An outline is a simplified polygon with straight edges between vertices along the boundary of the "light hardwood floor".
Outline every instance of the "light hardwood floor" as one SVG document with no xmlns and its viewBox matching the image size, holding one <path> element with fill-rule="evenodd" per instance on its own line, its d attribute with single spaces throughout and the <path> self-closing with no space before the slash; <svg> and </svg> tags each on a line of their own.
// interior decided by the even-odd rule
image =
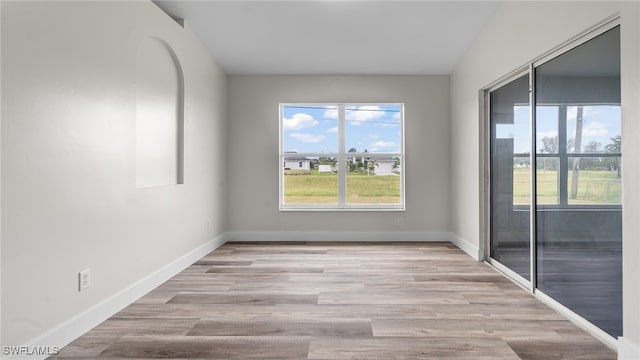
<svg viewBox="0 0 640 360">
<path fill-rule="evenodd" d="M 485 264 L 476 262 L 452 244 L 443 243 L 227 243 L 64 348 L 56 358 L 76 358 L 285 359 L 418 359 L 492 360 L 616 359 L 616 353 L 579 329 Z"/>
</svg>

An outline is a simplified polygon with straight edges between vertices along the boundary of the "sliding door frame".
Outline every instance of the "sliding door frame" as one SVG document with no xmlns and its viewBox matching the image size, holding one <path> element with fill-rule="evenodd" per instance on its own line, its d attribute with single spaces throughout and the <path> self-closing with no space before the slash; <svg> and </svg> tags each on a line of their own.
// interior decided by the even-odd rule
<svg viewBox="0 0 640 360">
<path fill-rule="evenodd" d="M 536 121 L 535 74 L 536 68 L 557 57 L 571 50 L 620 25 L 620 15 L 616 14 L 603 20 L 592 27 L 550 50 L 481 89 L 479 93 L 479 98 L 481 121 L 480 142 L 481 200 L 480 212 L 481 222 L 480 260 L 492 266 L 544 303 L 565 316 L 572 322 L 598 339 L 611 348 L 617 351 L 618 345 L 618 340 L 543 292 L 537 288 L 537 268 L 536 215 L 537 211 L 536 196 Z M 491 257 L 491 180 L 491 118 L 490 93 L 528 73 L 529 77 L 530 134 L 531 138 L 530 165 L 530 267 L 530 281 L 526 279 Z"/>
<path fill-rule="evenodd" d="M 532 283 L 497 260 L 491 257 L 491 203 L 492 196 L 491 185 L 491 170 L 492 166 L 491 153 L 492 132 L 491 117 L 491 92 L 492 92 L 528 74 L 531 81 L 530 69 L 531 65 L 520 67 L 482 90 L 481 93 L 482 115 L 484 119 L 483 134 L 481 142 L 483 158 L 483 192 L 483 207 L 484 235 L 483 260 L 506 274 L 520 286 L 531 292 L 533 291 Z M 531 105 L 531 88 L 529 88 L 529 101 Z M 530 154 L 530 164 L 532 164 L 531 159 Z"/>
</svg>

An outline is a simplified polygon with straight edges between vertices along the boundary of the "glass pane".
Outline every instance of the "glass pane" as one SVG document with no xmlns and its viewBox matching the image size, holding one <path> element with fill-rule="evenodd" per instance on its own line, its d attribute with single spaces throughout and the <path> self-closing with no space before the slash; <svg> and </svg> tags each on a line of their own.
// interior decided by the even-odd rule
<svg viewBox="0 0 640 360">
<path fill-rule="evenodd" d="M 572 153 L 590 153 L 611 152 L 620 153 L 620 148 L 615 146 L 620 144 L 621 130 L 621 111 L 620 106 L 606 105 L 584 105 L 579 106 L 567 106 L 567 152 Z"/>
<path fill-rule="evenodd" d="M 535 187 L 542 193 L 552 183 L 559 184 L 559 207 L 545 207 L 540 195 L 536 211 L 537 281 L 539 289 L 614 337 L 622 335 L 622 210 L 619 205 L 620 199 L 619 157 L 568 157 L 571 153 L 619 153 L 620 117 L 620 28 L 615 28 L 551 60 L 536 68 L 536 107 L 553 106 L 558 108 L 558 157 L 556 171 L 547 166 L 541 169 L 538 162 L 538 182 Z M 560 178 L 553 182 L 539 174 L 544 171 Z"/>
<path fill-rule="evenodd" d="M 513 205 L 523 205 L 528 206 L 531 201 L 530 186 L 531 182 L 530 157 L 514 157 L 513 170 Z"/>
<path fill-rule="evenodd" d="M 558 131 L 558 124 L 559 110 L 557 106 L 542 106 L 538 105 L 536 108 L 536 153 L 547 154 L 556 154 L 559 152 Z"/>
<path fill-rule="evenodd" d="M 346 200 L 347 204 L 401 204 L 401 157 L 366 155 L 354 155 L 347 158 L 346 195 Z"/>
<path fill-rule="evenodd" d="M 338 143 L 337 106 L 311 105 L 293 105 L 281 107 L 282 122 L 283 170 L 284 204 L 293 205 L 338 204 L 338 178 L 335 165 L 337 161 Z M 328 156 L 318 157 L 313 154 L 325 153 Z"/>
<path fill-rule="evenodd" d="M 401 138 L 402 106 L 398 105 L 345 105 L 345 131 L 346 153 L 385 153 L 400 154 L 402 143 Z"/>
<path fill-rule="evenodd" d="M 529 103 L 528 104 L 529 88 L 528 74 L 490 93 L 491 124 L 491 257 L 528 280 L 530 279 L 530 239 L 529 235 L 530 197 L 530 180 L 531 176 L 530 157 L 531 145 Z"/>
<path fill-rule="evenodd" d="M 338 137 L 337 106 L 307 105 L 297 105 L 295 106 L 283 106 L 281 111 L 282 121 L 282 145 L 285 153 L 338 153 Z"/>
<path fill-rule="evenodd" d="M 536 161 L 537 168 L 536 175 L 536 200 L 538 205 L 559 205 L 559 183 L 558 170 L 560 161 L 558 157 L 543 157 L 537 156 Z"/>
<path fill-rule="evenodd" d="M 313 204 L 333 205 L 338 204 L 338 177 L 335 168 L 335 161 L 336 157 L 329 157 L 325 158 L 313 158 L 306 160 L 307 162 L 302 161 L 304 166 L 308 166 L 310 169 L 291 169 L 285 168 L 283 177 L 284 195 L 284 204 L 290 205 L 294 204 L 299 205 L 315 205 Z M 299 161 L 292 161 L 297 165 Z"/>
<path fill-rule="evenodd" d="M 345 106 L 345 140 L 347 156 L 346 199 L 346 204 L 401 204 L 401 164 L 400 157 L 402 146 L 402 105 L 384 105 L 352 104 Z M 387 155 L 373 155 L 375 154 L 389 154 Z"/>
<path fill-rule="evenodd" d="M 573 205 L 621 205 L 621 179 L 619 170 L 620 158 L 616 157 L 569 157 L 568 176 L 568 204 Z"/>
</svg>

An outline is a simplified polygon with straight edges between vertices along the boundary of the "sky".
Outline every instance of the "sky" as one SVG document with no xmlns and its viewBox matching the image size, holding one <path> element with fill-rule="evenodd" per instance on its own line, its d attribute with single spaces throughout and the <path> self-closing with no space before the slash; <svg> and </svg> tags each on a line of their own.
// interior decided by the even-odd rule
<svg viewBox="0 0 640 360">
<path fill-rule="evenodd" d="M 611 138 L 621 134 L 621 114 L 619 106 L 603 105 L 583 106 L 583 127 L 581 144 L 583 147 L 592 141 L 600 142 L 602 148 L 611 143 Z M 514 153 L 530 153 L 529 126 L 529 106 L 514 106 L 514 124 L 498 124 L 496 131 L 497 138 L 514 138 Z M 545 137 L 554 137 L 558 135 L 558 108 L 554 106 L 539 106 L 537 109 L 536 140 L 537 149 L 543 148 L 541 140 Z M 567 106 L 567 135 L 569 139 L 575 138 L 575 134 L 577 111 L 577 106 Z"/>
<path fill-rule="evenodd" d="M 371 105 L 363 104 L 351 105 L 345 104 L 345 139 L 346 145 L 344 152 L 354 147 L 358 152 L 381 153 L 400 153 L 401 147 L 401 129 L 402 105 Z M 334 105 L 321 105 L 290 105 L 282 107 L 282 136 L 284 152 L 313 153 L 338 153 L 338 107 Z"/>
</svg>

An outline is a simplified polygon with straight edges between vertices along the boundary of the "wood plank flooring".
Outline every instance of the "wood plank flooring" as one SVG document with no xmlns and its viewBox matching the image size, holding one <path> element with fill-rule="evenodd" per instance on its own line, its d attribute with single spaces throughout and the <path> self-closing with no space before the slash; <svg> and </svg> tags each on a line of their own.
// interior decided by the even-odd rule
<svg viewBox="0 0 640 360">
<path fill-rule="evenodd" d="M 475 261 L 450 243 L 333 243 L 291 242 L 287 243 L 227 243 L 61 350 L 55 359 L 154 358 L 192 359 L 360 359 L 551 360 L 556 359 L 615 360 L 616 353 L 572 324 L 486 265 Z"/>
</svg>

